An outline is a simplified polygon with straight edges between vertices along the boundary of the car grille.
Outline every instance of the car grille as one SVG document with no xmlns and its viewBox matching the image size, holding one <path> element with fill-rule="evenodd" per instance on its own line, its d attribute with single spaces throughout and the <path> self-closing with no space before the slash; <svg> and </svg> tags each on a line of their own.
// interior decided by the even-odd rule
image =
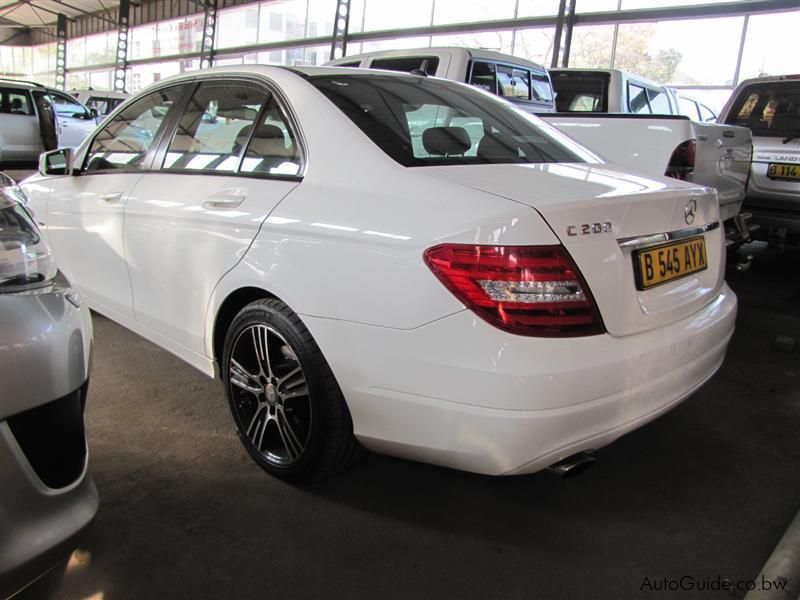
<svg viewBox="0 0 800 600">
<path fill-rule="evenodd" d="M 7 423 L 22 451 L 37 475 L 46 486 L 55 489 L 62 488 L 74 482 L 82 474 L 87 453 L 83 417 L 86 394 L 89 382 L 66 396 L 8 418 Z"/>
</svg>

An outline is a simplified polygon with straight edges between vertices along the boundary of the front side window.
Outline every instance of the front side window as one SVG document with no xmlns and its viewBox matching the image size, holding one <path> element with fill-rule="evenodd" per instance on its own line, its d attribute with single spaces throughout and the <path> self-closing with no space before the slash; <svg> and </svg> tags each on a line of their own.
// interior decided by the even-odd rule
<svg viewBox="0 0 800 600">
<path fill-rule="evenodd" d="M 693 120 L 698 120 L 700 117 L 696 103 L 692 100 L 681 96 L 677 96 L 678 107 L 680 114 L 688 117 Z"/>
<path fill-rule="evenodd" d="M 782 81 L 755 83 L 747 87 L 736 99 L 726 120 L 726 124 L 744 126 L 750 128 L 754 136 L 785 137 L 793 137 L 800 136 L 800 81 Z"/>
<path fill-rule="evenodd" d="M 116 169 L 144 169 L 144 160 L 169 112 L 182 93 L 184 86 L 176 86 L 148 94 L 119 113 L 104 126 L 93 140 L 87 157 L 86 171 L 94 171 Z"/>
<path fill-rule="evenodd" d="M 88 119 L 92 117 L 87 111 L 85 107 L 76 100 L 65 94 L 55 93 L 51 92 L 51 96 L 54 108 L 58 116 L 65 117 L 71 117 Z"/>
<path fill-rule="evenodd" d="M 205 81 L 198 87 L 184 111 L 163 162 L 163 169 L 197 171 L 234 172 L 238 168 L 240 157 L 252 133 L 252 127 L 267 97 L 267 91 L 257 85 L 244 82 L 218 81 Z"/>
<path fill-rule="evenodd" d="M 408 77 L 372 75 L 348 75 L 344 76 L 318 76 L 310 78 L 311 82 L 341 110 L 379 147 L 394 160 L 405 166 L 453 165 L 499 163 L 585 162 L 592 159 L 566 137 L 522 115 L 506 103 L 490 98 L 463 85 L 447 81 Z"/>
<path fill-rule="evenodd" d="M 709 108 L 703 104 L 699 104 L 700 120 L 704 122 L 711 122 L 716 121 L 717 115 Z"/>
</svg>

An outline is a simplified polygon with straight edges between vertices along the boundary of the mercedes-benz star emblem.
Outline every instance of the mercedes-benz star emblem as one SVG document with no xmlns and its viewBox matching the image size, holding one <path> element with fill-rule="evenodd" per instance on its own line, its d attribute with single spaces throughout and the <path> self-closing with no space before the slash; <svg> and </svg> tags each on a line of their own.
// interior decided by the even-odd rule
<svg viewBox="0 0 800 600">
<path fill-rule="evenodd" d="M 687 202 L 684 213 L 685 222 L 688 225 L 692 224 L 695 218 L 695 214 L 697 209 L 697 203 L 696 199 L 692 198 Z"/>
</svg>

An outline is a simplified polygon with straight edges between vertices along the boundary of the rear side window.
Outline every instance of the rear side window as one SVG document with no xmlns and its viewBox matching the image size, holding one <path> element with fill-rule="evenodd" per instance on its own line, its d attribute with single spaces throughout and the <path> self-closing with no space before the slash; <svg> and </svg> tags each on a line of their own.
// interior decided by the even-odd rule
<svg viewBox="0 0 800 600">
<path fill-rule="evenodd" d="M 197 88 L 183 113 L 173 138 L 169 145 L 163 164 L 163 169 L 178 170 L 232 172 L 237 170 L 242 153 L 251 135 L 254 123 L 267 98 L 267 91 L 257 85 L 241 82 L 205 81 Z"/>
<path fill-rule="evenodd" d="M 274 98 L 272 96 L 267 104 L 248 144 L 241 166 L 240 171 L 246 173 L 260 173 L 274 175 L 284 175 L 293 176 L 299 174 L 301 161 L 298 144 L 286 118 Z"/>
<path fill-rule="evenodd" d="M 422 56 L 420 57 L 402 57 L 392 58 L 374 59 L 371 64 L 371 68 L 389 70 L 403 72 L 411 72 L 417 70 L 432 76 L 436 74 L 439 62 L 438 57 L 432 56 Z"/>
<path fill-rule="evenodd" d="M 651 109 L 653 114 L 662 115 L 668 115 L 672 114 L 672 110 L 666 91 L 662 89 L 660 90 L 651 88 L 647 88 L 648 95 Z"/>
<path fill-rule="evenodd" d="M 646 88 L 636 84 L 628 82 L 628 108 L 631 113 L 648 114 L 652 113 L 649 102 Z"/>
<path fill-rule="evenodd" d="M 703 104 L 699 104 L 699 106 L 701 121 L 706 122 L 711 122 L 716 121 L 717 115 L 709 108 Z"/>
<path fill-rule="evenodd" d="M 607 73 L 572 71 L 568 72 L 555 72 L 551 74 L 552 85 L 556 94 L 556 111 L 561 112 L 597 112 L 601 113 L 608 112 L 608 99 L 607 94 L 610 78 Z"/>
<path fill-rule="evenodd" d="M 346 75 L 337 77 L 319 76 L 310 78 L 311 82 L 382 150 L 393 159 L 407 167 L 417 166 L 516 163 L 585 162 L 578 147 L 574 147 L 569 139 L 521 115 L 513 107 L 453 82 L 413 77 Z"/>
<path fill-rule="evenodd" d="M 100 171 L 114 169 L 144 169 L 144 160 L 172 107 L 183 91 L 183 86 L 176 86 L 148 94 L 119 113 L 100 130 L 92 142 L 87 158 L 86 171 Z"/>
<path fill-rule="evenodd" d="M 533 100 L 538 102 L 549 103 L 553 103 L 553 89 L 550 79 L 546 73 L 538 73 L 534 71 L 531 71 L 531 95 Z"/>
<path fill-rule="evenodd" d="M 8 88 L 2 88 L 0 91 L 0 112 L 7 114 L 26 115 L 28 116 L 33 114 L 30 99 L 27 93 L 23 90 Z"/>
<path fill-rule="evenodd" d="M 496 65 L 492 63 L 473 61 L 470 76 L 468 83 L 474 86 L 494 94 L 498 93 L 497 88 Z"/>
</svg>

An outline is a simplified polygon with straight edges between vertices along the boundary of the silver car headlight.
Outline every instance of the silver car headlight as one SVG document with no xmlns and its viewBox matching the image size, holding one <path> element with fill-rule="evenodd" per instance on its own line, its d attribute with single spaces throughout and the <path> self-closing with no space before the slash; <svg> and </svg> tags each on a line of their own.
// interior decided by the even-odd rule
<svg viewBox="0 0 800 600">
<path fill-rule="evenodd" d="M 57 268 L 50 249 L 27 210 L 7 190 L 0 188 L 0 293 L 14 293 L 28 291 L 51 285 L 57 273 Z"/>
</svg>

